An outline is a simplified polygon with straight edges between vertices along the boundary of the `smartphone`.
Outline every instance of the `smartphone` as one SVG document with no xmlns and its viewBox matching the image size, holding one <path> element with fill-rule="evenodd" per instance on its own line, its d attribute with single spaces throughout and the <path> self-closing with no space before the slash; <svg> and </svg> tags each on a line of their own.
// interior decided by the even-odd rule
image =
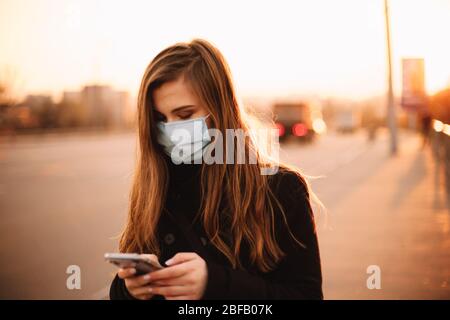
<svg viewBox="0 0 450 320">
<path fill-rule="evenodd" d="M 158 263 L 148 260 L 143 257 L 139 254 L 133 253 L 106 253 L 104 256 L 105 260 L 121 268 L 134 267 L 136 270 L 136 275 L 141 275 L 160 269 L 165 268 Z"/>
</svg>

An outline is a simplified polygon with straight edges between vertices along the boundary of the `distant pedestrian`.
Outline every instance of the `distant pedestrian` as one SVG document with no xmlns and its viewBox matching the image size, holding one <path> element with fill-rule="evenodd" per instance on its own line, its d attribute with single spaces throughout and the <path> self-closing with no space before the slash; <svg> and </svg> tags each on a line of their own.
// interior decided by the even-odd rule
<svg viewBox="0 0 450 320">
<path fill-rule="evenodd" d="M 422 143 L 423 149 L 429 142 L 432 119 L 431 115 L 429 111 L 425 111 L 421 113 L 419 113 L 419 114 L 421 126 L 421 132 L 423 139 L 423 145 Z"/>
</svg>

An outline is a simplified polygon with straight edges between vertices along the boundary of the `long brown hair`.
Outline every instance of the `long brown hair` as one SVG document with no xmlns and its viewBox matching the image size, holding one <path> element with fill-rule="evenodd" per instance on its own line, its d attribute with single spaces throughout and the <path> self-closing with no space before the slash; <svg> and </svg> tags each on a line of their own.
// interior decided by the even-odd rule
<svg viewBox="0 0 450 320">
<path fill-rule="evenodd" d="M 138 97 L 138 129 L 139 143 L 137 165 L 130 195 L 130 203 L 127 223 L 120 240 L 120 251 L 125 252 L 150 252 L 159 255 L 160 251 L 156 235 L 156 227 L 164 206 L 168 183 L 168 170 L 161 150 L 156 141 L 157 134 L 153 111 L 154 107 L 152 95 L 153 91 L 164 83 L 175 80 L 183 75 L 211 115 L 212 126 L 223 132 L 227 129 L 236 129 L 249 130 L 244 111 L 241 105 L 237 100 L 229 68 L 224 58 L 217 48 L 207 41 L 200 39 L 195 39 L 188 43 L 178 43 L 163 50 L 149 64 L 143 76 Z M 232 165 L 226 164 L 202 165 L 201 182 L 202 205 L 199 211 L 204 228 L 212 244 L 225 255 L 234 268 L 243 267 L 239 258 L 241 246 L 245 243 L 249 249 L 251 262 L 264 272 L 272 270 L 284 255 L 275 239 L 274 216 L 274 206 L 279 204 L 270 189 L 268 176 L 261 174 L 261 168 L 270 162 L 261 155 L 253 139 L 245 139 L 245 154 L 253 153 L 257 160 L 256 164 L 247 164 Z M 224 224 L 220 215 L 226 215 L 228 223 Z M 226 203 L 226 207 L 221 207 L 220 203 Z M 299 178 L 306 183 L 300 173 Z"/>
</svg>

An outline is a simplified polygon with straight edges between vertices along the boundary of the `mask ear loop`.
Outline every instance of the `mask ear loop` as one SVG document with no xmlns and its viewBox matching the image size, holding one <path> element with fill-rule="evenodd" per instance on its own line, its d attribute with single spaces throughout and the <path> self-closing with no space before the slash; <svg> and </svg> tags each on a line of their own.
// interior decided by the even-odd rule
<svg viewBox="0 0 450 320">
<path fill-rule="evenodd" d="M 203 117 L 205 118 L 203 118 L 205 122 L 206 128 L 206 132 L 207 132 L 209 137 L 209 140 L 207 144 L 208 146 L 212 141 L 211 136 L 210 138 L 208 130 L 211 128 L 209 128 L 207 122 L 206 124 L 206 120 L 209 116 L 210 118 L 211 113 L 207 113 L 209 114 Z"/>
<path fill-rule="evenodd" d="M 206 124 L 206 120 L 209 116 L 210 118 L 211 113 L 208 113 L 208 115 L 204 116 L 203 119 L 205 122 L 207 129 L 209 129 L 207 122 Z"/>
</svg>

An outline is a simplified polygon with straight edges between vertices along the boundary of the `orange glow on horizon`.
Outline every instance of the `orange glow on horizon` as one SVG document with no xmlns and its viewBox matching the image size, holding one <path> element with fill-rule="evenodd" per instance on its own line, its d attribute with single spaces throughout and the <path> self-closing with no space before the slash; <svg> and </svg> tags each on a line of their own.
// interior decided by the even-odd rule
<svg viewBox="0 0 450 320">
<path fill-rule="evenodd" d="M 135 95 L 143 72 L 150 60 L 163 48 L 178 41 L 186 41 L 194 37 L 203 37 L 215 43 L 224 54 L 230 64 L 240 95 L 264 95 L 315 94 L 324 96 L 363 97 L 383 94 L 385 90 L 385 33 L 382 0 L 265 1 L 225 2 L 218 11 L 217 4 L 205 1 L 182 2 L 108 1 L 3 0 L 0 4 L 0 75 L 5 67 L 14 69 L 21 84 L 17 94 L 45 92 L 57 96 L 64 90 L 77 90 L 88 83 L 106 83 Z M 450 28 L 450 1 L 438 0 L 390 0 L 394 71 L 394 89 L 398 95 L 401 90 L 401 58 L 406 57 L 421 57 L 425 59 L 426 86 L 430 94 L 450 85 L 450 45 L 447 39 Z"/>
</svg>

